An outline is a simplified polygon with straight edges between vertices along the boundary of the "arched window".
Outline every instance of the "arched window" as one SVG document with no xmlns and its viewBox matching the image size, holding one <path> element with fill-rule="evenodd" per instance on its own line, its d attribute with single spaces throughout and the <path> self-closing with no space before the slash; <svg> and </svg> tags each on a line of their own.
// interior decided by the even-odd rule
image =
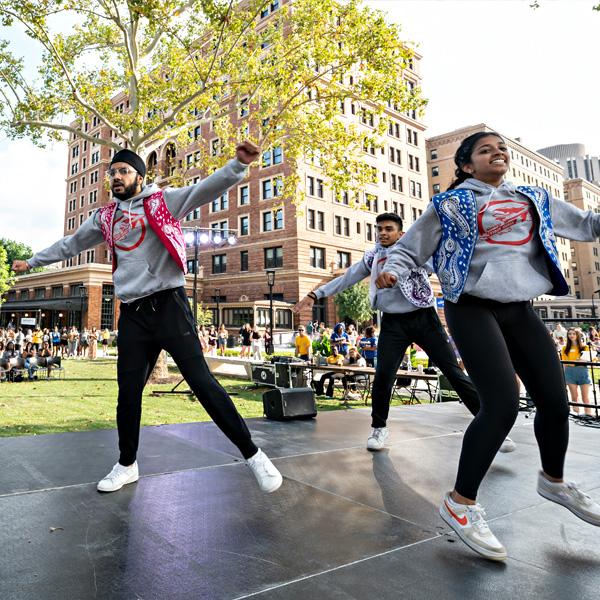
<svg viewBox="0 0 600 600">
<path fill-rule="evenodd" d="M 174 143 L 169 143 L 166 148 L 165 157 L 165 168 L 164 177 L 172 177 L 175 173 L 177 164 L 176 159 L 176 147 Z"/>
<path fill-rule="evenodd" d="M 147 159 L 147 179 L 148 183 L 153 182 L 157 174 L 158 160 L 156 152 L 152 152 Z"/>
</svg>

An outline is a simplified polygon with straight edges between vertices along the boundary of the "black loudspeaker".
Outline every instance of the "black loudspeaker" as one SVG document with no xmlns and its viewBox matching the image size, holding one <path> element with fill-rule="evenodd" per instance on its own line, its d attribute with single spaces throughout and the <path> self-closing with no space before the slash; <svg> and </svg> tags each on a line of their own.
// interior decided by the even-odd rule
<svg viewBox="0 0 600 600">
<path fill-rule="evenodd" d="M 309 388 L 298 388 L 290 389 L 274 388 L 263 393 L 263 401 L 264 413 L 267 418 L 275 420 L 284 420 L 298 418 L 308 418 L 315 417 L 317 412 L 313 389 Z"/>
<path fill-rule="evenodd" d="M 258 384 L 267 385 L 275 385 L 275 368 L 270 365 L 266 367 L 262 366 L 252 366 L 251 369 L 252 377 L 252 381 Z"/>
</svg>

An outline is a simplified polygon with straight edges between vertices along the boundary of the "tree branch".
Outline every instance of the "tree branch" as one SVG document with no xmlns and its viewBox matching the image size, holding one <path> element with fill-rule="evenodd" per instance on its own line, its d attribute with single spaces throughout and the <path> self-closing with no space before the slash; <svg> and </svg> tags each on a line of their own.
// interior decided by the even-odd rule
<svg viewBox="0 0 600 600">
<path fill-rule="evenodd" d="M 25 126 L 39 127 L 64 131 L 74 134 L 83 139 L 93 143 L 110 147 L 116 149 L 121 149 L 121 146 L 114 142 L 100 138 L 96 138 L 82 131 L 82 130 L 72 126 L 44 121 L 34 120 L 22 120 L 11 123 L 12 127 Z"/>
</svg>

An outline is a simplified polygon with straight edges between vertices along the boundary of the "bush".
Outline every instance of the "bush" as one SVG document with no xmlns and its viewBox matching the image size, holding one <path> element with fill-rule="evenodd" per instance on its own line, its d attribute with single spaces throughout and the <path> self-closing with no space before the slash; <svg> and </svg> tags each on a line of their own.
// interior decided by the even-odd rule
<svg viewBox="0 0 600 600">
<path fill-rule="evenodd" d="M 319 354 L 323 356 L 330 356 L 332 352 L 331 343 L 330 339 L 323 335 L 320 339 L 312 341 L 312 350 L 314 355 Z"/>
</svg>

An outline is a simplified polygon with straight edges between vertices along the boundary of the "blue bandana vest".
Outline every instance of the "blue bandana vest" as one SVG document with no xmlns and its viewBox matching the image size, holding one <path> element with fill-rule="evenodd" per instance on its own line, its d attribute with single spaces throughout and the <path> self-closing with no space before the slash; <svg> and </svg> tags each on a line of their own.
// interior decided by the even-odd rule
<svg viewBox="0 0 600 600">
<path fill-rule="evenodd" d="M 452 302 L 457 302 L 465 286 L 472 257 L 478 237 L 477 216 L 477 204 L 474 191 L 463 189 L 456 189 L 433 196 L 432 201 L 442 227 L 442 237 L 433 257 L 434 267 L 440 282 L 444 298 Z M 535 206 L 539 219 L 539 236 L 546 253 L 549 272 L 553 287 L 549 293 L 560 296 L 568 293 L 569 289 L 561 270 L 550 211 L 549 193 L 541 187 L 518 186 L 517 191 L 527 197 Z"/>
</svg>

